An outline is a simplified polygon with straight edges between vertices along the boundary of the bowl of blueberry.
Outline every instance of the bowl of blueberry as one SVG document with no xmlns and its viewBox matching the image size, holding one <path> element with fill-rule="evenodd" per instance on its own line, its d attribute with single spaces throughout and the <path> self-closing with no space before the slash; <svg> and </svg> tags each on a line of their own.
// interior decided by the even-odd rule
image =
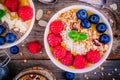
<svg viewBox="0 0 120 80">
<path fill-rule="evenodd" d="M 44 43 L 47 54 L 53 63 L 60 68 L 66 71 L 76 73 L 83 73 L 88 72 L 95 69 L 103 63 L 107 58 L 110 53 L 113 41 L 113 39 L 111 27 L 108 21 L 103 14 L 94 8 L 88 6 L 80 5 L 75 5 L 63 9 L 57 12 L 50 20 L 47 25 L 44 35 Z"/>
<path fill-rule="evenodd" d="M 35 10 L 33 2 L 30 0 L 0 0 L 0 49 L 7 48 L 8 48 L 15 45 L 19 44 L 21 42 L 28 36 L 32 29 L 34 24 L 35 18 Z"/>
</svg>

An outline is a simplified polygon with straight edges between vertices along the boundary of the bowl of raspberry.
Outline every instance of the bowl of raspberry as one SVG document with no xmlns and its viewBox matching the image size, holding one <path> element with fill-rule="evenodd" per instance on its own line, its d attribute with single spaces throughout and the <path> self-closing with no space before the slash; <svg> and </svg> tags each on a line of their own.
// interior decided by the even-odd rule
<svg viewBox="0 0 120 80">
<path fill-rule="evenodd" d="M 63 70 L 70 72 L 77 73 L 83 73 L 91 71 L 95 69 L 103 63 L 107 58 L 110 53 L 113 41 L 113 39 L 111 27 L 108 21 L 103 14 L 94 8 L 88 6 L 80 5 L 73 5 L 75 6 L 70 6 L 63 9 L 57 12 L 50 20 L 47 25 L 44 35 L 44 43 L 47 54 L 51 60 L 55 65 Z"/>
<path fill-rule="evenodd" d="M 32 29 L 34 24 L 35 18 L 35 10 L 34 5 L 32 0 L 0 0 L 0 49 L 7 48 L 11 47 L 20 43 L 21 42 L 28 36 Z"/>
</svg>

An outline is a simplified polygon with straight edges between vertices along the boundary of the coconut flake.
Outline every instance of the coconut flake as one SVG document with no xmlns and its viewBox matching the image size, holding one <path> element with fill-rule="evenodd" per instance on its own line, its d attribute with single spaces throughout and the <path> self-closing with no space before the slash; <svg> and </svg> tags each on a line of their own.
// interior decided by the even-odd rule
<svg viewBox="0 0 120 80">
<path fill-rule="evenodd" d="M 117 4 L 113 3 L 115 4 L 111 4 L 110 7 L 111 8 L 114 10 L 117 10 Z"/>
</svg>

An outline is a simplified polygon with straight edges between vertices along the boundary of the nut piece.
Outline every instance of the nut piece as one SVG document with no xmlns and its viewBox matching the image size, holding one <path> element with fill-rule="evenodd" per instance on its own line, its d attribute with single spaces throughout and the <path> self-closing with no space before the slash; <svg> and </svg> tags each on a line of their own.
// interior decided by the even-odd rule
<svg viewBox="0 0 120 80">
<path fill-rule="evenodd" d="M 50 15 L 48 14 L 51 14 L 51 12 L 52 11 L 48 10 L 47 9 L 46 14 Z"/>
<path fill-rule="evenodd" d="M 23 53 L 21 52 L 18 53 L 20 54 L 18 55 L 23 56 Z"/>
<path fill-rule="evenodd" d="M 44 20 L 41 20 L 37 23 L 41 26 L 46 26 L 47 24 L 48 23 Z"/>
<path fill-rule="evenodd" d="M 43 10 L 41 9 L 39 9 L 36 14 L 36 20 L 40 20 L 41 17 L 42 19 L 43 14 Z"/>
<path fill-rule="evenodd" d="M 114 10 L 117 10 L 117 4 L 113 3 L 115 4 L 111 4 L 110 7 L 111 8 Z"/>
<path fill-rule="evenodd" d="M 25 60 L 22 62 L 26 63 L 27 61 L 27 59 L 23 59 Z"/>
</svg>

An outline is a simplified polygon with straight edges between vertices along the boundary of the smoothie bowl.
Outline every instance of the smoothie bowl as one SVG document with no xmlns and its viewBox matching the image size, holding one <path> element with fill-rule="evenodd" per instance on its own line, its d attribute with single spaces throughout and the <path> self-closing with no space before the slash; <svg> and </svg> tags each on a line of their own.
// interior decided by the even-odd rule
<svg viewBox="0 0 120 80">
<path fill-rule="evenodd" d="M 34 5 L 32 0 L 0 0 L 0 49 L 4 48 L 8 48 L 15 45 L 19 44 L 21 42 L 28 36 L 32 29 L 35 19 L 35 10 Z"/>
<path fill-rule="evenodd" d="M 110 25 L 104 15 L 95 9 L 94 8 L 82 5 L 74 5 L 76 6 L 71 6 L 63 9 L 56 13 L 50 20 L 46 28 L 44 36 L 44 42 L 46 51 L 48 55 L 54 64 L 63 70 L 75 73 L 84 73 L 93 70 L 102 64 L 106 59 L 110 53 L 112 45 L 113 39 L 112 35 L 112 31 Z"/>
</svg>

